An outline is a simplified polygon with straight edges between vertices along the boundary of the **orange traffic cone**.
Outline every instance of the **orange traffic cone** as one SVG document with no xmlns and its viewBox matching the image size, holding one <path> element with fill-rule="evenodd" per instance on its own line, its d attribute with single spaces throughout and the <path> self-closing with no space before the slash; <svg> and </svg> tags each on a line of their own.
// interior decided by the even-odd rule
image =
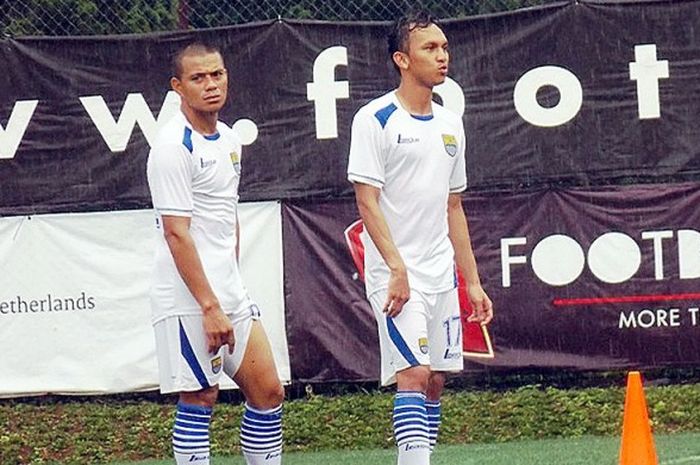
<svg viewBox="0 0 700 465">
<path fill-rule="evenodd" d="M 646 402 L 640 373 L 635 371 L 628 374 L 620 454 L 620 465 L 658 465 L 658 460 L 650 426 Z"/>
</svg>

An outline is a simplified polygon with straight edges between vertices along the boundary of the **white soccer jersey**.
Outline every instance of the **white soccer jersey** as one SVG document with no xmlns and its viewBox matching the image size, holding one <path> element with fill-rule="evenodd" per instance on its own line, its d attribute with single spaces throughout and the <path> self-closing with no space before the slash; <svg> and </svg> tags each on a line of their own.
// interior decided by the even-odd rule
<svg viewBox="0 0 700 465">
<path fill-rule="evenodd" d="M 466 188 L 465 137 L 461 118 L 436 103 L 432 103 L 432 116 L 412 116 L 401 105 L 393 91 L 370 102 L 359 110 L 353 119 L 348 170 L 348 178 L 351 182 L 368 184 L 381 189 L 379 206 L 387 222 L 394 242 L 406 265 L 410 288 L 429 293 L 440 293 L 455 287 L 454 251 L 448 236 L 447 205 L 448 194 L 461 192 Z M 390 272 L 381 255 L 365 231 L 362 238 L 365 249 L 365 282 L 368 295 L 387 287 Z"/>
<path fill-rule="evenodd" d="M 247 303 L 247 292 L 243 285 L 235 255 L 238 194 L 240 175 L 241 142 L 233 130 L 220 121 L 217 125 L 217 135 L 205 136 L 194 131 L 184 115 L 179 113 L 163 127 L 150 151 L 147 166 L 148 181 L 155 211 L 158 235 L 151 293 L 154 322 L 172 315 L 198 314 L 202 311 L 179 274 L 162 231 L 162 216 L 174 216 L 191 217 L 190 231 L 208 280 L 224 311 L 234 312 Z"/>
</svg>

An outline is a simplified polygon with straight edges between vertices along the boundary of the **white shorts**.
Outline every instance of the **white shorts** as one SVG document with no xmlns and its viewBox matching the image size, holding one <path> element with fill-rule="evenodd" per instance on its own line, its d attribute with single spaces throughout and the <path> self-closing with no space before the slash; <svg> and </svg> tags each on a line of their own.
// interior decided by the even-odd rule
<svg viewBox="0 0 700 465">
<path fill-rule="evenodd" d="M 253 321 L 260 320 L 260 311 L 256 304 L 252 304 L 235 313 L 226 313 L 233 325 L 235 342 L 233 354 L 229 354 L 229 349 L 227 345 L 221 347 L 217 353 L 213 354 L 208 351 L 206 338 L 203 328 L 202 315 L 185 315 L 168 317 L 155 323 L 154 327 L 161 393 L 184 392 L 198 391 L 218 384 L 223 372 L 233 379 L 241 363 L 245 352 Z"/>
<path fill-rule="evenodd" d="M 381 385 L 388 385 L 396 382 L 396 373 L 412 366 L 427 365 L 434 371 L 444 371 L 455 372 L 463 370 L 462 345 L 462 329 L 457 288 L 437 294 L 427 294 L 412 289 L 410 300 L 406 303 L 398 316 L 391 318 L 387 317 L 383 310 L 387 295 L 387 290 L 379 290 L 368 297 L 378 323 L 381 357 Z"/>
</svg>

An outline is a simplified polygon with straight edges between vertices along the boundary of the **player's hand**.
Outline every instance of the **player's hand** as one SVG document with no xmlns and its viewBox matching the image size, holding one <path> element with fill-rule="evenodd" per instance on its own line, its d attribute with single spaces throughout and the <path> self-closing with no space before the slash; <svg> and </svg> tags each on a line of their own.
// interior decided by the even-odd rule
<svg viewBox="0 0 700 465">
<path fill-rule="evenodd" d="M 220 307 L 212 309 L 203 312 L 203 323 L 209 352 L 213 354 L 217 352 L 224 345 L 228 345 L 229 354 L 232 354 L 234 347 L 234 333 L 232 324 L 228 317 L 223 312 Z"/>
<path fill-rule="evenodd" d="M 390 317 L 395 317 L 400 313 L 404 304 L 410 299 L 410 291 L 406 269 L 399 269 L 401 270 L 391 271 L 388 287 L 387 299 L 384 305 L 384 312 Z"/>
<path fill-rule="evenodd" d="M 481 286 L 482 285 L 468 285 L 468 296 L 473 308 L 473 313 L 468 317 L 467 321 L 472 322 L 477 322 L 483 325 L 489 324 L 493 317 L 493 306 L 492 302 Z"/>
</svg>

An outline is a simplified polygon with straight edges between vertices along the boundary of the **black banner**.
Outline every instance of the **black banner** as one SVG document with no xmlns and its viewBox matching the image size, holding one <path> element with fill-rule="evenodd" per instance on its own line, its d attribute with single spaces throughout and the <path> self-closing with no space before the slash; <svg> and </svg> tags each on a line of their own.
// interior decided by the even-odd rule
<svg viewBox="0 0 700 465">
<path fill-rule="evenodd" d="M 482 281 L 494 304 L 497 314 L 485 333 L 493 351 L 490 358 L 477 353 L 465 354 L 466 371 L 479 371 L 486 367 L 596 369 L 680 366 L 700 363 L 700 221 L 700 184 L 691 183 L 674 186 L 639 186 L 598 189 L 574 189 L 467 195 L 464 201 Z M 378 342 L 373 315 L 364 295 L 364 287 L 346 237 L 358 217 L 354 204 L 351 200 L 316 203 L 294 202 L 283 207 L 285 282 L 288 341 L 294 378 L 302 381 L 369 380 L 378 378 Z M 482 345 L 484 336 L 472 331 L 464 347 Z"/>
<path fill-rule="evenodd" d="M 178 107 L 169 91 L 169 56 L 177 47 L 196 38 L 220 45 L 230 72 L 231 99 L 221 116 L 229 125 L 239 122 L 249 144 L 244 148 L 242 198 L 248 200 L 345 197 L 351 193 L 345 178 L 351 117 L 360 105 L 394 87 L 399 82 L 384 46 L 385 23 L 334 23 L 277 21 L 221 29 L 163 34 L 68 38 L 26 38 L 0 41 L 0 56 L 6 68 L 0 79 L 0 215 L 53 212 L 142 208 L 150 205 L 144 172 L 149 143 L 158 123 Z M 457 112 L 463 111 L 468 141 L 468 175 L 471 189 L 486 190 L 507 187 L 696 179 L 700 173 L 700 135 L 696 119 L 700 109 L 700 43 L 694 25 L 700 23 L 700 2 L 590 2 L 561 2 L 540 8 L 443 22 L 451 47 L 451 80 L 436 90 L 438 100 Z"/>
</svg>

